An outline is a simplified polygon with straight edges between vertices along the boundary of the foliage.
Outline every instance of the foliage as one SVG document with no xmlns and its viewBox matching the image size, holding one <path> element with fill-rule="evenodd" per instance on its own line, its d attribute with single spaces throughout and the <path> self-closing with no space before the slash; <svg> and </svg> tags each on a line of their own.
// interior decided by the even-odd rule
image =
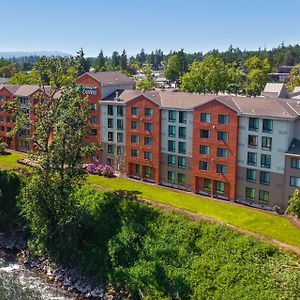
<svg viewBox="0 0 300 300">
<path fill-rule="evenodd" d="M 136 87 L 137 89 L 142 90 L 149 90 L 156 86 L 155 85 L 154 77 L 152 73 L 152 66 L 148 64 L 143 68 L 143 73 L 144 73 L 146 77 L 145 79 L 138 82 L 137 81 Z"/>
<path fill-rule="evenodd" d="M 182 48 L 181 51 L 178 52 L 169 57 L 167 63 L 165 70 L 165 74 L 166 78 L 170 81 L 178 81 L 181 75 L 182 76 L 185 72 L 187 72 L 188 68 L 186 56 Z"/>
<path fill-rule="evenodd" d="M 104 71 L 105 69 L 105 64 L 106 60 L 103 54 L 103 51 L 101 50 L 97 58 L 95 67 L 97 71 Z"/>
<path fill-rule="evenodd" d="M 77 75 L 79 76 L 89 71 L 90 67 L 89 63 L 87 59 L 85 59 L 85 52 L 84 54 L 82 47 L 77 53 L 76 59 L 78 64 L 77 65 Z"/>
<path fill-rule="evenodd" d="M 276 216 L 260 210 L 254 210 L 245 206 L 235 205 L 231 205 L 222 201 L 215 201 L 196 195 L 188 194 L 144 183 L 123 178 L 116 178 L 112 180 L 102 177 L 90 175 L 87 180 L 90 184 L 94 184 L 102 187 L 105 189 L 118 189 L 137 190 L 141 192 L 141 197 L 159 203 L 167 204 L 179 208 L 219 221 L 253 232 L 261 234 L 265 236 L 293 246 L 300 247 L 300 232 L 298 228 L 290 223 L 287 219 Z"/>
<path fill-rule="evenodd" d="M 286 211 L 287 214 L 290 214 L 295 216 L 299 218 L 300 218 L 300 198 L 299 191 L 300 190 L 296 189 L 293 194 L 292 196 L 289 200 L 288 207 Z"/>
<path fill-rule="evenodd" d="M 295 66 L 294 66 L 291 71 L 290 74 L 290 79 L 288 85 L 288 89 L 291 94 L 296 86 L 300 86 L 300 64 L 299 64 Z"/>
<path fill-rule="evenodd" d="M 87 173 L 93 175 L 98 175 L 103 176 L 108 178 L 112 178 L 114 175 L 114 171 L 112 167 L 108 165 L 96 165 L 92 163 L 88 163 L 90 164 L 87 164 L 86 169 Z"/>
<path fill-rule="evenodd" d="M 14 74 L 19 72 L 20 68 L 18 64 L 5 64 L 4 66 L 0 67 L 0 77 L 4 77 L 9 78 L 13 76 Z"/>
<path fill-rule="evenodd" d="M 0 170 L 0 230 L 1 232 L 9 229 L 19 221 L 19 212 L 17 206 L 17 201 L 16 199 L 21 187 L 21 181 L 19 177 L 15 173 L 8 171 Z"/>
<path fill-rule="evenodd" d="M 0 155 L 2 155 L 6 152 L 5 151 L 8 147 L 8 146 L 5 142 L 1 142 L 1 139 L 0 141 Z"/>
<path fill-rule="evenodd" d="M 57 219 L 52 225 L 47 218 L 44 224 L 37 221 L 28 208 L 25 213 L 32 227 L 38 231 L 40 238 L 31 244 L 31 248 L 46 252 L 59 263 L 62 262 L 81 267 L 81 271 L 98 276 L 117 288 L 125 287 L 135 298 L 158 299 L 297 299 L 300 272 L 295 259 L 272 246 L 253 238 L 230 230 L 224 227 L 198 222 L 188 221 L 185 217 L 171 213 L 166 213 L 133 200 L 136 194 L 123 191 L 104 193 L 85 187 L 75 190 L 61 208 L 62 203 L 40 191 L 44 186 L 30 188 L 40 195 L 33 198 L 47 203 L 39 208 L 46 210 L 48 200 L 55 203 Z M 49 228 L 57 234 L 48 235 Z M 53 186 L 55 196 L 57 187 Z M 36 206 L 32 206 L 32 210 L 36 210 Z"/>
<path fill-rule="evenodd" d="M 269 76 L 270 66 L 267 59 L 261 59 L 257 56 L 253 56 L 248 59 L 244 62 L 243 68 L 247 75 L 246 78 L 245 89 L 246 95 L 251 96 L 256 96 L 260 95 L 269 79 Z"/>
<path fill-rule="evenodd" d="M 41 79 L 38 74 L 37 71 L 34 70 L 28 73 L 20 72 L 16 73 L 9 79 L 8 83 L 14 85 L 37 85 L 41 84 Z"/>
</svg>

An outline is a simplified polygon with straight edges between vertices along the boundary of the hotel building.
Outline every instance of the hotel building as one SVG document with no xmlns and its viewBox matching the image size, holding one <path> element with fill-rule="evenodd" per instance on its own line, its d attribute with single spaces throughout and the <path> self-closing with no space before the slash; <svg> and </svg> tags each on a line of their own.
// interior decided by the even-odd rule
<svg viewBox="0 0 300 300">
<path fill-rule="evenodd" d="M 85 142 L 100 144 L 102 150 L 94 154 L 91 159 L 97 163 L 112 165 L 115 170 L 130 177 L 225 200 L 235 201 L 269 209 L 277 205 L 283 208 L 287 208 L 288 200 L 295 188 L 300 187 L 300 102 L 294 99 L 273 97 L 259 97 L 253 98 L 234 96 L 202 95 L 173 91 L 154 90 L 145 92 L 134 90 L 134 81 L 120 72 L 88 72 L 77 78 L 77 83 L 81 88 L 82 94 L 88 96 L 93 110 L 90 121 L 91 135 Z M 23 87 L 3 85 L 0 88 L 0 102 L 7 97 L 18 97 L 19 101 L 34 101 L 34 94 L 38 91 L 38 87 L 28 86 Z M 11 148 L 25 152 L 30 145 L 24 145 L 21 136 L 30 133 L 25 131 L 13 140 L 7 140 L 6 133 L 13 125 L 12 120 L 7 120 L 5 112 L 0 111 L 0 135 L 7 141 Z"/>
</svg>

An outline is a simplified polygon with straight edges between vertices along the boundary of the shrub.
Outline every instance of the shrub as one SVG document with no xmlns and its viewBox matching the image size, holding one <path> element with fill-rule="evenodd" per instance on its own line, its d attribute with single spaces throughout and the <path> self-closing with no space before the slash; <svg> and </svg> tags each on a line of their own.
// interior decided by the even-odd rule
<svg viewBox="0 0 300 300">
<path fill-rule="evenodd" d="M 0 142 L 0 155 L 2 155 L 6 152 L 5 151 L 8 147 L 8 145 L 6 143 L 2 142 Z"/>
<path fill-rule="evenodd" d="M 297 189 L 296 188 L 292 196 L 289 200 L 288 205 L 288 209 L 287 207 L 286 213 L 289 214 L 293 215 L 299 218 L 300 218 L 300 199 L 299 190 Z"/>
<path fill-rule="evenodd" d="M 86 168 L 88 174 L 92 174 L 93 175 L 97 173 L 96 165 L 92 163 L 91 163 L 87 165 Z"/>
<path fill-rule="evenodd" d="M 101 173 L 104 177 L 111 178 L 114 176 L 114 171 L 112 167 L 108 165 L 105 165 L 102 169 Z"/>
</svg>

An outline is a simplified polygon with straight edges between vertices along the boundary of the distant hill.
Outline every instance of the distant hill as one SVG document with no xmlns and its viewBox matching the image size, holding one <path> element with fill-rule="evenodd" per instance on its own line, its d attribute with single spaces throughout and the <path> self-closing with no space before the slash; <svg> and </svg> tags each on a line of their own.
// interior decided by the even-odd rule
<svg viewBox="0 0 300 300">
<path fill-rule="evenodd" d="M 7 58 L 7 59 L 10 58 L 14 57 L 19 58 L 17 57 L 35 56 L 53 56 L 51 55 L 58 56 L 68 56 L 72 55 L 67 53 L 56 51 L 31 51 L 25 52 L 27 51 L 22 52 L 18 51 L 13 51 L 1 52 L 0 50 L 0 57 Z"/>
</svg>

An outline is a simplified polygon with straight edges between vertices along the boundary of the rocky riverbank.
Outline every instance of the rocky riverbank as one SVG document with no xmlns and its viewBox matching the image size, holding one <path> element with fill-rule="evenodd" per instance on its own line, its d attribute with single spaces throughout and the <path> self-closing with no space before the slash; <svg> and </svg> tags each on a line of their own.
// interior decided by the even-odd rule
<svg viewBox="0 0 300 300">
<path fill-rule="evenodd" d="M 105 287 L 94 279 L 83 276 L 77 268 L 67 268 L 61 265 L 57 266 L 47 258 L 34 259 L 30 259 L 28 254 L 27 241 L 20 235 L 9 235 L 4 233 L 0 233 L 0 250 L 13 252 L 17 255 L 19 262 L 24 264 L 25 267 L 34 271 L 42 276 L 47 281 L 60 288 L 64 289 L 73 294 L 75 299 L 130 299 L 131 297 L 123 291 L 115 292 L 113 288 Z"/>
</svg>

